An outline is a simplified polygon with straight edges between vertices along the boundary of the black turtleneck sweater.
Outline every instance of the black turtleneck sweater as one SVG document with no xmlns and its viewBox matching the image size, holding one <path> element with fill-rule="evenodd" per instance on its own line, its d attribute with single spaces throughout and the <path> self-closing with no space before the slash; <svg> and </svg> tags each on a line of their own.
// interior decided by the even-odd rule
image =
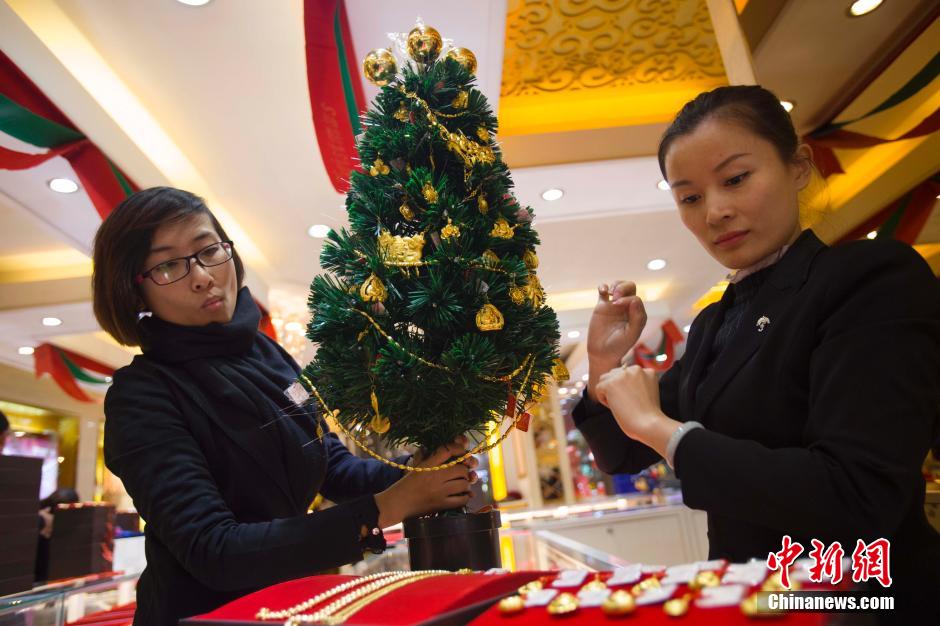
<svg viewBox="0 0 940 626">
<path fill-rule="evenodd" d="M 299 367 L 281 347 L 257 330 L 260 314 L 246 287 L 239 292 L 232 322 L 195 327 L 179 326 L 154 317 L 142 319 L 143 353 L 117 372 L 105 401 L 105 460 L 109 469 L 120 478 L 145 522 L 147 567 L 138 584 L 135 624 L 175 624 L 181 618 L 204 613 L 230 600 L 273 583 L 307 575 L 361 559 L 360 531 L 376 526 L 378 513 L 373 496 L 400 478 L 402 473 L 381 463 L 353 457 L 308 404 L 298 406 L 283 392 L 299 375 Z M 306 514 L 317 492 L 340 504 L 327 510 Z"/>
</svg>

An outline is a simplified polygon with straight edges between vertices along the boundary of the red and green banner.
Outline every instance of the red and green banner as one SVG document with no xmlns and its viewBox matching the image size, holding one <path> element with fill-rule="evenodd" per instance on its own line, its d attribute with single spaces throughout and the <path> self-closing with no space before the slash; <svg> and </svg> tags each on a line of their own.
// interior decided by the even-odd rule
<svg viewBox="0 0 940 626">
<path fill-rule="evenodd" d="M 835 149 L 860 149 L 886 143 L 926 136 L 940 129 L 940 109 L 930 114 L 913 128 L 899 137 L 891 138 L 881 138 L 846 130 L 846 126 L 865 119 L 903 103 L 928 86 L 940 73 L 940 53 L 938 53 L 900 89 L 866 114 L 848 121 L 837 123 L 828 123 L 804 137 L 804 141 L 812 147 L 815 163 L 824 177 L 845 172 L 835 153 Z"/>
<path fill-rule="evenodd" d="M 889 237 L 913 246 L 933 211 L 940 191 L 940 175 L 935 175 L 924 181 L 905 194 L 882 209 L 842 237 L 839 242 L 854 240 L 865 237 L 872 232 L 876 232 L 878 237 Z"/>
<path fill-rule="evenodd" d="M 34 365 L 37 378 L 47 374 L 70 396 L 82 402 L 95 402 L 99 401 L 87 394 L 85 389 L 104 394 L 110 384 L 115 369 L 82 355 L 47 343 L 44 343 L 34 349 Z"/>
<path fill-rule="evenodd" d="M 684 334 L 671 319 L 665 321 L 661 326 L 663 333 L 662 338 L 656 350 L 652 350 L 643 343 L 637 343 L 634 349 L 634 357 L 637 365 L 659 371 L 667 371 L 675 361 L 675 349 L 677 344 L 685 340 Z"/>
<path fill-rule="evenodd" d="M 330 181 L 337 192 L 344 193 L 349 189 L 349 173 L 359 167 L 354 137 L 361 132 L 359 116 L 365 107 L 365 98 L 354 51 L 344 4 L 342 0 L 304 0 L 304 21 L 308 85 L 313 120 L 320 153 Z"/>
<path fill-rule="evenodd" d="M 72 124 L 68 119 L 4 53 L 0 50 L 0 131 L 23 142 L 48 151 L 40 154 L 25 153 L 0 146 L 0 169 L 15 170 L 29 169 L 57 156 L 66 158 L 102 219 L 106 218 L 114 207 L 137 188 L 106 156 L 103 152 Z"/>
</svg>

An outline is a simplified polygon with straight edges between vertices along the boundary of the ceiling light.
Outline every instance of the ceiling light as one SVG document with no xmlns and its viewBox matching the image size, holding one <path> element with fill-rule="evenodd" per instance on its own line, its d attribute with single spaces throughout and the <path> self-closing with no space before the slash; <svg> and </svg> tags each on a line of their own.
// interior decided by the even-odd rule
<svg viewBox="0 0 940 626">
<path fill-rule="evenodd" d="M 582 381 L 588 381 L 589 379 L 589 374 L 583 374 L 581 378 Z"/>
<path fill-rule="evenodd" d="M 65 194 L 74 193 L 79 189 L 79 185 L 73 180 L 66 178 L 54 178 L 47 182 L 50 189 L 56 192 Z"/>
<path fill-rule="evenodd" d="M 661 259 L 652 259 L 647 265 L 648 270 L 656 271 L 661 270 L 666 267 L 667 264 L 665 260 Z"/>
<path fill-rule="evenodd" d="M 873 11 L 882 4 L 883 0 L 857 0 L 851 4 L 848 10 L 849 15 L 853 17 L 859 17 L 867 14 Z"/>
<path fill-rule="evenodd" d="M 18 348 L 18 354 L 24 356 L 28 356 L 34 354 L 34 348 L 29 346 L 23 346 Z"/>
<path fill-rule="evenodd" d="M 581 333 L 579 332 L 581 331 L 573 330 L 567 333 L 568 338 L 572 339 L 576 339 L 580 337 Z"/>
<path fill-rule="evenodd" d="M 199 6 L 203 6 L 209 3 L 212 0 L 176 0 L 185 5 L 197 7 Z"/>
<path fill-rule="evenodd" d="M 557 188 L 551 188 L 542 192 L 541 196 L 544 200 L 549 201 L 555 201 L 561 199 L 564 195 L 564 190 Z"/>
<path fill-rule="evenodd" d="M 657 188 L 663 191 L 669 191 L 670 187 L 668 183 L 663 179 L 664 180 L 660 180 L 657 184 Z"/>
<path fill-rule="evenodd" d="M 795 103 L 791 101 L 785 100 L 781 100 L 780 103 L 782 106 L 788 113 L 792 111 L 795 106 Z"/>
<path fill-rule="evenodd" d="M 872 240 L 876 238 L 878 234 L 877 231 L 870 231 L 866 236 L 868 239 Z"/>
<path fill-rule="evenodd" d="M 331 230 L 329 226 L 321 224 L 315 224 L 308 229 L 308 235 L 315 238 L 324 238 L 328 235 Z"/>
<path fill-rule="evenodd" d="M 56 317 L 43 317 L 42 322 L 43 326 L 52 327 L 56 327 L 62 325 L 62 320 Z"/>
</svg>

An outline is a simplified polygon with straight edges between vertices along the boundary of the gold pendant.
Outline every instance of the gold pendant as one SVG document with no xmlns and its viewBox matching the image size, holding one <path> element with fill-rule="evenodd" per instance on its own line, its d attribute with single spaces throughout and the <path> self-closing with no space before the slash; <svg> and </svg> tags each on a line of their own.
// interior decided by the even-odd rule
<svg viewBox="0 0 940 626">
<path fill-rule="evenodd" d="M 448 224 L 442 228 L 441 233 L 441 238 L 445 240 L 456 238 L 460 236 L 460 230 L 458 226 L 453 225 L 450 217 L 448 220 Z"/>
<path fill-rule="evenodd" d="M 500 311 L 491 304 L 487 303 L 477 312 L 475 321 L 478 328 L 483 332 L 496 331 L 501 330 L 504 325 L 504 318 Z"/>
<path fill-rule="evenodd" d="M 405 202 L 400 206 L 399 210 L 404 219 L 411 221 L 414 219 L 415 215 L 413 210 L 408 206 L 407 202 Z"/>
<path fill-rule="evenodd" d="M 605 599 L 601 606 L 603 613 L 610 617 L 620 617 L 628 615 L 635 611 L 636 606 L 634 597 L 628 592 L 624 590 L 617 590 Z"/>
<path fill-rule="evenodd" d="M 477 135 L 480 140 L 488 143 L 490 138 L 488 129 L 484 126 L 480 126 L 477 130 Z"/>
<path fill-rule="evenodd" d="M 593 580 L 584 585 L 580 590 L 595 591 L 599 591 L 606 590 L 607 586 L 605 582 L 600 579 L 600 575 L 598 572 Z"/>
<path fill-rule="evenodd" d="M 662 587 L 658 577 L 652 576 L 645 579 L 636 584 L 631 588 L 631 592 L 634 596 L 638 596 L 649 590 Z"/>
<path fill-rule="evenodd" d="M 682 597 L 669 600 L 664 603 L 663 608 L 664 613 L 671 617 L 680 617 L 688 613 L 691 594 L 686 594 Z"/>
<path fill-rule="evenodd" d="M 578 610 L 579 604 L 577 597 L 570 593 L 564 592 L 555 597 L 549 604 L 547 609 L 548 613 L 554 616 L 562 616 L 570 614 Z"/>
<path fill-rule="evenodd" d="M 511 227 L 507 221 L 504 218 L 500 217 L 495 223 L 490 233 L 490 236 L 498 238 L 508 239 L 513 238 L 515 226 Z"/>
<path fill-rule="evenodd" d="M 373 273 L 362 285 L 360 289 L 360 296 L 364 302 L 384 302 L 387 298 L 387 290 L 379 278 Z"/>
<path fill-rule="evenodd" d="M 486 250 L 481 256 L 482 260 L 485 265 L 496 265 L 500 263 L 499 257 L 491 250 Z"/>
<path fill-rule="evenodd" d="M 707 587 L 715 587 L 720 585 L 720 578 L 716 572 L 712 571 L 702 571 L 697 574 L 689 584 L 689 589 L 694 590 L 698 590 Z"/>
<path fill-rule="evenodd" d="M 425 243 L 425 238 L 423 233 L 407 237 L 391 235 L 388 231 L 382 231 L 378 238 L 379 247 L 383 263 L 388 266 L 407 267 L 421 266 L 422 251 Z"/>
<path fill-rule="evenodd" d="M 394 118 L 404 123 L 409 122 L 410 118 L 410 114 L 404 103 L 401 103 L 399 109 L 394 113 Z"/>
<path fill-rule="evenodd" d="M 384 434 L 390 429 L 390 422 L 387 417 L 381 415 L 379 409 L 377 396 L 374 390 L 371 393 L 371 402 L 374 413 L 374 415 L 370 423 L 370 427 L 372 431 L 378 434 Z"/>
<path fill-rule="evenodd" d="M 435 188 L 430 182 L 426 182 L 422 189 L 422 193 L 427 202 L 432 204 L 437 203 L 438 199 L 438 194 Z"/>
<path fill-rule="evenodd" d="M 556 381 L 561 382 L 569 380 L 570 374 L 564 362 L 559 358 L 554 360 L 552 368 L 552 376 Z"/>
<path fill-rule="evenodd" d="M 372 165 L 370 169 L 370 175 L 374 177 L 380 175 L 385 175 L 389 174 L 390 170 L 389 166 L 385 164 L 381 158 L 376 158 Z"/>
<path fill-rule="evenodd" d="M 529 582 L 525 584 L 518 589 L 518 593 L 524 596 L 534 591 L 538 591 L 542 589 L 544 585 L 542 581 L 537 579 Z"/>
<path fill-rule="evenodd" d="M 468 105 L 469 99 L 468 93 L 465 91 L 460 91 L 454 99 L 451 104 L 452 107 L 456 109 L 466 109 Z"/>
<path fill-rule="evenodd" d="M 534 251 L 530 250 L 526 250 L 523 259 L 524 263 L 528 269 L 532 270 L 536 269 L 539 265 L 539 260 L 537 256 Z"/>
<path fill-rule="evenodd" d="M 518 305 L 522 305 L 525 301 L 526 297 L 526 293 L 525 289 L 517 286 L 510 287 L 509 294 L 511 299 L 514 304 Z"/>
<path fill-rule="evenodd" d="M 483 197 L 482 192 L 478 197 L 478 208 L 481 214 L 486 214 L 489 209 L 488 203 L 484 196 Z"/>
<path fill-rule="evenodd" d="M 525 607 L 523 599 L 518 595 L 512 595 L 500 600 L 498 605 L 500 613 L 507 616 L 511 615 L 515 615 L 523 611 Z"/>
<path fill-rule="evenodd" d="M 537 276 L 534 273 L 529 275 L 525 288 L 527 297 L 535 309 L 540 308 L 544 302 L 545 298 L 544 291 Z"/>
</svg>

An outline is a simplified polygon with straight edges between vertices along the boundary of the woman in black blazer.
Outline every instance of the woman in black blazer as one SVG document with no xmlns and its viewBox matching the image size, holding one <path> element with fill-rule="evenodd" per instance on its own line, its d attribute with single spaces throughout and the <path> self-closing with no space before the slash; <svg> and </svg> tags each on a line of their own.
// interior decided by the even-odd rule
<svg viewBox="0 0 940 626">
<path fill-rule="evenodd" d="M 258 330 L 260 313 L 243 281 L 244 267 L 223 229 L 198 196 L 171 188 L 153 188 L 136 193 L 120 204 L 102 224 L 95 239 L 94 307 L 99 322 L 120 344 L 139 345 L 144 353 L 116 372 L 105 401 L 105 460 L 109 469 L 120 478 L 145 522 L 147 566 L 138 583 L 135 624 L 169 625 L 271 584 L 360 560 L 365 550 L 380 552 L 386 546 L 380 530 L 409 516 L 465 505 L 469 498 L 469 484 L 476 479 L 473 459 L 448 470 L 407 474 L 376 461 L 355 458 L 331 432 L 295 382 L 301 370 L 285 351 Z M 436 465 L 465 450 L 464 438 L 418 462 Z M 309 515 L 308 509 L 318 492 L 338 505 Z"/>
<path fill-rule="evenodd" d="M 670 185 L 682 221 L 716 260 L 736 272 L 721 300 L 703 310 L 690 327 L 685 354 L 658 381 L 653 371 L 619 365 L 642 331 L 646 317 L 633 283 L 604 284 L 588 330 L 589 383 L 573 416 L 604 472 L 635 473 L 663 457 L 676 469 L 687 506 L 708 511 L 710 557 L 738 562 L 780 551 L 784 534 L 801 543 L 807 557 L 814 537 L 827 545 L 838 540 L 849 558 L 860 540 L 890 539 L 891 588 L 899 610 L 917 611 L 927 605 L 927 591 L 940 590 L 940 535 L 928 525 L 924 511 L 925 485 L 920 469 L 930 444 L 937 439 L 940 402 L 940 287 L 925 261 L 909 247 L 894 241 L 859 241 L 829 249 L 809 230 L 800 230 L 798 193 L 811 180 L 811 150 L 799 143 L 789 117 L 773 94 L 757 86 L 737 86 L 707 92 L 686 105 L 665 134 L 659 152 L 662 174 Z"/>
</svg>

